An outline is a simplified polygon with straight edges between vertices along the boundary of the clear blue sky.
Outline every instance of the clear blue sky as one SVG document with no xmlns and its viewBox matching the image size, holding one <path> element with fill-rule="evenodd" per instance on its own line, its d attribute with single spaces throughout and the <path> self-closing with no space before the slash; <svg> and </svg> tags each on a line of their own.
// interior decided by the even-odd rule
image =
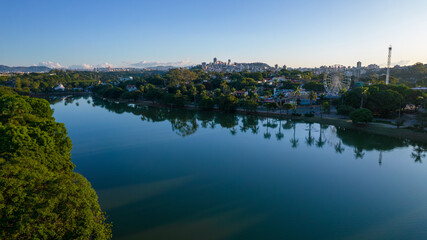
<svg viewBox="0 0 427 240">
<path fill-rule="evenodd" d="M 211 0 L 207 1 L 199 0 L 182 1 L 174 0 L 156 0 L 148 1 L 140 0 L 104 1 L 77 0 L 35 1 L 5 0 L 1 3 L 0 26 L 0 64 L 13 66 L 20 65 L 32 65 L 50 61 L 65 66 L 84 64 L 97 65 L 107 62 L 119 66 L 145 61 L 162 62 L 190 61 L 194 63 L 209 62 L 214 57 L 224 60 L 231 59 L 238 62 L 249 62 L 258 61 L 295 67 L 307 67 L 336 64 L 353 65 L 359 60 L 365 65 L 371 63 L 382 65 L 386 62 L 388 45 L 393 44 L 393 63 L 410 64 L 420 61 L 427 63 L 427 0 L 361 0 L 345 1 L 305 0 L 297 1 L 275 0 Z"/>
</svg>

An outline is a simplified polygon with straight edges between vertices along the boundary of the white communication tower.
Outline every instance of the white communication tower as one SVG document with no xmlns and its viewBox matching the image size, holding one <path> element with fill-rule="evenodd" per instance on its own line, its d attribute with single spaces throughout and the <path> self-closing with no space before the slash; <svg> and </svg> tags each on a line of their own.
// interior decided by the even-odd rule
<svg viewBox="0 0 427 240">
<path fill-rule="evenodd" d="M 389 83 L 390 71 L 391 59 L 392 47 L 390 44 L 388 51 L 389 49 L 388 54 L 387 70 L 386 79 L 386 85 L 390 84 Z"/>
</svg>

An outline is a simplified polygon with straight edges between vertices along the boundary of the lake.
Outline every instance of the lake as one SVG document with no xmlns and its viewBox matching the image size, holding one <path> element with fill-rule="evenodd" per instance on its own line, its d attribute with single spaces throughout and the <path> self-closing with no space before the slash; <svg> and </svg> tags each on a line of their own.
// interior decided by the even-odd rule
<svg viewBox="0 0 427 240">
<path fill-rule="evenodd" d="M 255 116 L 138 106 L 107 102 L 90 97 L 61 99 L 52 104 L 56 121 L 64 123 L 73 142 L 72 161 L 76 166 L 75 171 L 80 173 L 88 179 L 98 194 L 101 207 L 113 223 L 113 239 L 302 239 L 427 239 L 427 171 L 425 146 L 408 141 L 368 134 L 327 125 L 315 124 Z"/>
</svg>

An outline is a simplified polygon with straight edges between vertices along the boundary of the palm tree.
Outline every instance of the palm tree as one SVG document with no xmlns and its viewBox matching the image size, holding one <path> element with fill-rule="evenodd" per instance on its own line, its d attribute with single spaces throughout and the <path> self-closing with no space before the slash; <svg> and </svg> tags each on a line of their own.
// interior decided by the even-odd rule
<svg viewBox="0 0 427 240">
<path fill-rule="evenodd" d="M 284 92 L 280 92 L 278 95 L 279 100 L 280 104 L 279 108 L 280 106 L 280 114 L 283 106 L 282 103 L 282 99 L 286 97 L 285 96 Z"/>
<path fill-rule="evenodd" d="M 309 95 L 308 95 L 310 102 L 310 107 L 312 107 L 312 102 L 316 100 L 317 98 L 317 93 L 313 91 L 310 91 Z"/>
<path fill-rule="evenodd" d="M 294 97 L 297 96 L 301 96 L 301 88 L 298 86 L 292 93 L 292 94 Z"/>
<path fill-rule="evenodd" d="M 362 88 L 361 99 L 361 103 L 360 108 L 363 108 L 363 101 L 368 90 L 368 88 Z"/>
</svg>

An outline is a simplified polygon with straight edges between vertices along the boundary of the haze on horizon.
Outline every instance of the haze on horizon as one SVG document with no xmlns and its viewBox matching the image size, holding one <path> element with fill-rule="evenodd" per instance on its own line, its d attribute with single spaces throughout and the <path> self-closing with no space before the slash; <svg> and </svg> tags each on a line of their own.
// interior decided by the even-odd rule
<svg viewBox="0 0 427 240">
<path fill-rule="evenodd" d="M 341 64 L 353 67 L 359 60 L 365 65 L 373 63 L 384 66 L 387 59 L 387 47 L 393 45 L 392 63 L 402 65 L 413 64 L 417 62 L 427 63 L 427 32 L 423 26 L 427 21 L 427 2 L 423 0 L 393 1 L 381 0 L 373 1 L 363 0 L 357 1 L 319 0 L 286 1 L 274 0 L 199 1 L 193 0 L 182 2 L 170 0 L 142 1 L 131 0 L 119 1 L 79 1 L 3 1 L 3 10 L 0 16 L 0 28 L 3 34 L 0 40 L 0 65 L 16 66 L 35 65 L 47 65 L 51 67 L 91 67 L 112 65 L 118 67 L 125 66 L 174 65 L 181 66 L 212 61 L 213 56 L 225 61 L 229 59 L 238 62 L 264 62 L 270 65 L 278 64 L 293 67 L 314 67 L 324 65 Z"/>
</svg>

